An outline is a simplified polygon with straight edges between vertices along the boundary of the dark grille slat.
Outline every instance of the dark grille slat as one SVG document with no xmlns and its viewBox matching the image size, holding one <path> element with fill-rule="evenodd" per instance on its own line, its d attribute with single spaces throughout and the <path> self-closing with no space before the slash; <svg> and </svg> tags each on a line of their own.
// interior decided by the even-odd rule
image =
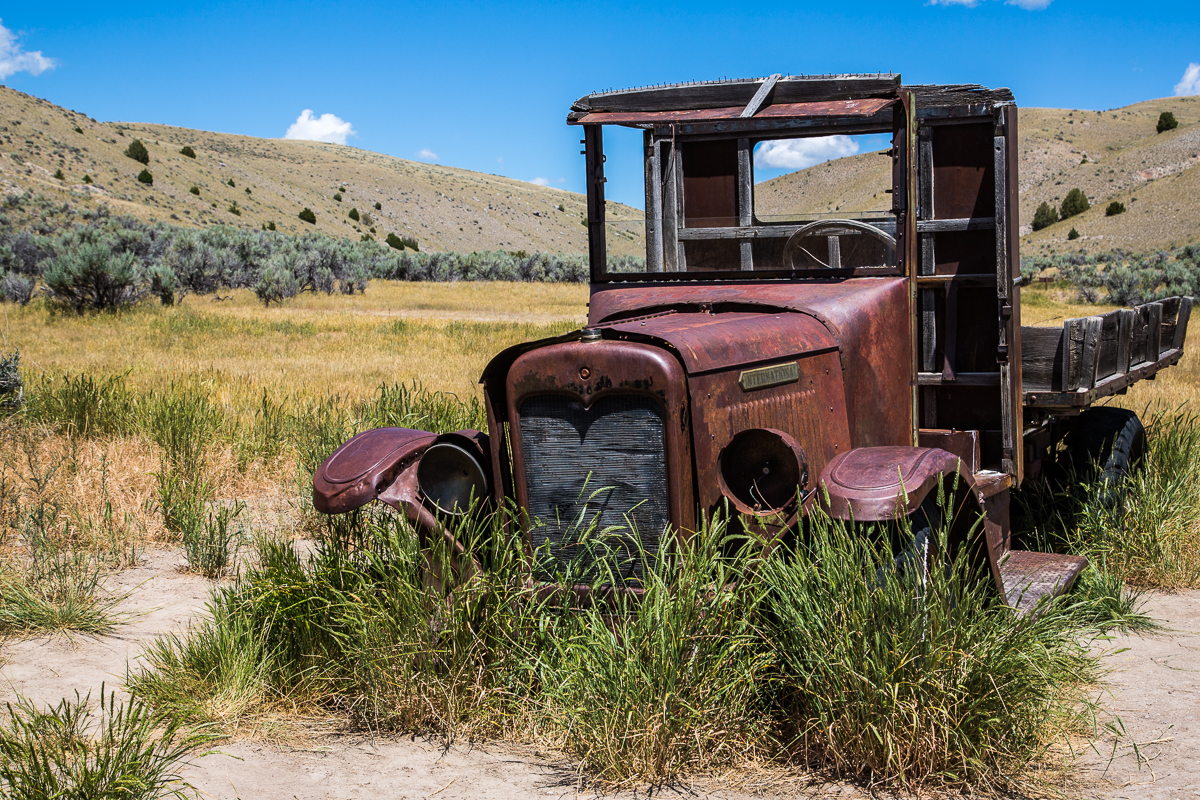
<svg viewBox="0 0 1200 800">
<path fill-rule="evenodd" d="M 629 394 L 604 397 L 585 410 L 579 401 L 561 395 L 539 395 L 525 399 L 521 407 L 520 429 L 530 517 L 536 520 L 530 537 L 541 562 L 537 568 L 539 580 L 553 580 L 575 563 L 575 579 L 583 584 L 606 579 L 609 568 L 624 584 L 639 584 L 646 568 L 629 525 L 631 519 L 648 560 L 658 555 L 669 520 L 662 411 L 652 399 Z M 579 538 L 594 521 L 604 543 L 598 551 L 577 545 Z M 592 559 L 607 555 L 608 570 Z"/>
</svg>

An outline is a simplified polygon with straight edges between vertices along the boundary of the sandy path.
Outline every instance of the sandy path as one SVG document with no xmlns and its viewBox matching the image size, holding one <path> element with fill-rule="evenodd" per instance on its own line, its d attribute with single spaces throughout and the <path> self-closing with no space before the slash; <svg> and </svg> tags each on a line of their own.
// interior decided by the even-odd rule
<svg viewBox="0 0 1200 800">
<path fill-rule="evenodd" d="M 1082 777 L 1098 796 L 1114 798 L 1200 798 L 1200 590 L 1175 594 L 1155 593 L 1148 596 L 1146 611 L 1167 628 L 1150 636 L 1118 635 L 1104 645 L 1107 666 L 1114 671 L 1109 677 L 1109 695 L 1104 704 L 1123 723 L 1125 735 L 1116 741 L 1116 757 L 1111 759 L 1115 737 L 1110 735 L 1095 743 L 1099 753 L 1089 752 L 1083 760 Z M 1140 764 L 1133 745 L 1142 755 Z"/>
<path fill-rule="evenodd" d="M 227 743 L 182 771 L 204 799 L 279 798 L 344 800 L 384 798 L 495 799 L 595 796 L 579 787 L 572 765 L 551 754 L 501 743 L 444 748 L 418 737 L 377 738 L 325 735 L 314 737 L 306 747 L 285 748 L 249 741 Z M 1104 738 L 1082 758 L 1077 785 L 1082 797 L 1155 798 L 1200 797 L 1200 591 L 1196 592 L 1151 595 L 1147 609 L 1169 629 L 1153 636 L 1120 635 L 1103 644 L 1112 673 L 1106 705 L 1123 723 L 1127 735 L 1117 740 L 1117 757 L 1110 760 L 1114 737 Z M 177 570 L 182 561 L 178 550 L 147 551 L 140 565 L 113 577 L 109 585 L 128 594 L 120 609 L 130 612 L 129 622 L 107 637 L 41 637 L 5 642 L 0 649 L 0 703 L 18 692 L 42 704 L 91 691 L 95 699 L 101 684 L 120 690 L 127 663 L 135 665 L 141 647 L 163 632 L 185 630 L 189 621 L 203 612 L 211 582 Z M 716 782 L 654 792 L 668 797 L 747 799 L 751 797 L 866 796 L 852 786 L 788 784 L 755 787 L 752 794 Z M 1143 758 L 1140 768 L 1130 743 L 1137 742 Z M 617 795 L 629 799 L 645 792 Z"/>
</svg>

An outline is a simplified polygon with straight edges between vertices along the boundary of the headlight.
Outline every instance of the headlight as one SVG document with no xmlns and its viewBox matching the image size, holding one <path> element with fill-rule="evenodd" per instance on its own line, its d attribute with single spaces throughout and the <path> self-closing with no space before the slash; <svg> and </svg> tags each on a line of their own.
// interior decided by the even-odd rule
<svg viewBox="0 0 1200 800">
<path fill-rule="evenodd" d="M 475 454 L 453 442 L 441 441 L 429 447 L 421 458 L 417 468 L 417 481 L 422 496 L 440 512 L 455 516 L 465 514 L 469 509 L 473 500 L 477 503 L 484 502 L 488 497 L 488 480 L 482 464 Z"/>
<path fill-rule="evenodd" d="M 722 493 L 743 513 L 762 515 L 779 513 L 796 501 L 798 492 L 807 486 L 809 477 L 807 459 L 801 447 L 786 433 L 771 429 L 751 429 L 738 433 L 722 451 L 719 458 L 719 482 Z"/>
</svg>

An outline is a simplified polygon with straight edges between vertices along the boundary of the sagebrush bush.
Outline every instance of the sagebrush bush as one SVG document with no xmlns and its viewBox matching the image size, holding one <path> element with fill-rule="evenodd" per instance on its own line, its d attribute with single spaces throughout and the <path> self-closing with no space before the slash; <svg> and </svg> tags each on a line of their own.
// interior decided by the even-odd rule
<svg viewBox="0 0 1200 800">
<path fill-rule="evenodd" d="M 111 309 L 134 305 L 145 295 L 147 289 L 141 264 L 134 252 L 115 252 L 103 242 L 87 242 L 53 259 L 42 276 L 53 299 L 76 312 Z"/>
<path fill-rule="evenodd" d="M 149 152 L 140 139 L 134 138 L 124 152 L 124 155 L 144 165 L 148 165 L 150 158 Z"/>
</svg>

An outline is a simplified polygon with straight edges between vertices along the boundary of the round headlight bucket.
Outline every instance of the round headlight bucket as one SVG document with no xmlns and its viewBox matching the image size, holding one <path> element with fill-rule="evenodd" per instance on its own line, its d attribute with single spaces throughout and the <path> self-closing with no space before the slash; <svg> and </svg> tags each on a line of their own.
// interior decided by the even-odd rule
<svg viewBox="0 0 1200 800">
<path fill-rule="evenodd" d="M 422 496 L 439 511 L 445 514 L 459 516 L 467 513 L 473 500 L 477 503 L 486 501 L 488 493 L 488 481 L 482 465 L 477 456 L 458 444 L 442 441 L 434 444 L 426 450 L 417 467 L 417 480 Z"/>
<path fill-rule="evenodd" d="M 789 434 L 773 429 L 750 429 L 738 433 L 721 452 L 719 459 L 718 480 L 722 492 L 741 513 L 760 515 L 778 514 L 796 501 L 798 492 L 806 487 L 809 479 L 807 458 L 798 443 Z"/>
</svg>

